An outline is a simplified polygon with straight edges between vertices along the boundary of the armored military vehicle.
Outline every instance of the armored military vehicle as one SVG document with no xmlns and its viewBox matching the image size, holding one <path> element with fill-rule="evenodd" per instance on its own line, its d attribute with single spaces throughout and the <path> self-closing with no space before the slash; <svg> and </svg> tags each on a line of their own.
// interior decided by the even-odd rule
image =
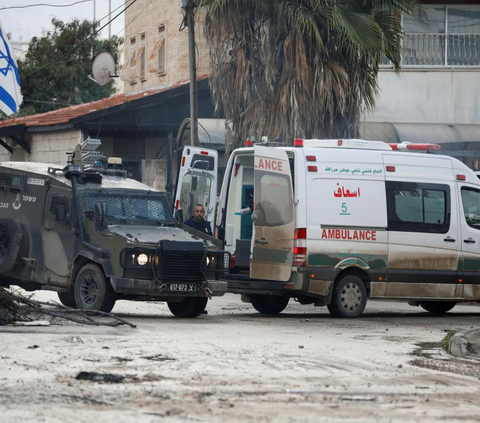
<svg viewBox="0 0 480 423">
<path fill-rule="evenodd" d="M 0 286 L 16 285 L 28 290 L 48 289 L 57 291 L 60 301 L 65 305 L 82 309 L 108 311 L 112 310 L 116 300 L 165 301 L 173 314 L 180 317 L 196 317 L 205 310 L 209 296 L 225 294 L 226 283 L 219 280 L 230 264 L 230 255 L 221 249 L 222 244 L 214 238 L 181 224 L 173 214 L 173 202 L 169 194 L 151 188 L 135 180 L 128 179 L 117 160 L 108 160 L 97 150 L 100 140 L 88 139 L 79 144 L 65 168 L 43 163 L 23 162 L 0 162 Z"/>
</svg>

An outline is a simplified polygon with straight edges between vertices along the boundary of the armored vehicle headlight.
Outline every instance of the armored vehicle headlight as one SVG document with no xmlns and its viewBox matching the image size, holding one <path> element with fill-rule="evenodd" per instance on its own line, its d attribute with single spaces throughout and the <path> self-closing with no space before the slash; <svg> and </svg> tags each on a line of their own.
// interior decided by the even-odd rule
<svg viewBox="0 0 480 423">
<path fill-rule="evenodd" d="M 210 264 L 210 259 L 207 255 L 206 260 L 206 265 L 209 266 Z"/>
<path fill-rule="evenodd" d="M 144 253 L 142 253 L 138 255 L 137 259 L 137 263 L 142 266 L 147 264 L 148 262 L 148 256 Z"/>
</svg>

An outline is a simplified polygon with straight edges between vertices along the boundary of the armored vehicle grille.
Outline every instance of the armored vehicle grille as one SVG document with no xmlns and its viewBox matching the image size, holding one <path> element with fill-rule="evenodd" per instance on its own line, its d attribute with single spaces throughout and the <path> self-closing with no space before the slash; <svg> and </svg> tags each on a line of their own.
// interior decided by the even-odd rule
<svg viewBox="0 0 480 423">
<path fill-rule="evenodd" d="M 194 242 L 186 242 L 164 241 L 161 249 L 159 266 L 157 272 L 157 277 L 165 283 L 201 283 L 203 279 L 202 267 L 205 254 L 202 243 Z"/>
</svg>

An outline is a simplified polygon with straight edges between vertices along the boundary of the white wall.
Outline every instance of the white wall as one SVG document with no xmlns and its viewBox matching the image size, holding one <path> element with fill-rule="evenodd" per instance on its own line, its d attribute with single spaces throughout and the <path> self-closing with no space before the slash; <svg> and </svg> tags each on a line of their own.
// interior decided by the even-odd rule
<svg viewBox="0 0 480 423">
<path fill-rule="evenodd" d="M 374 113 L 366 116 L 365 121 L 384 122 L 441 123 L 472 124 L 480 124 L 480 69 L 464 70 L 414 70 L 408 69 L 399 74 L 389 70 L 380 70 L 378 79 L 380 90 Z"/>
</svg>

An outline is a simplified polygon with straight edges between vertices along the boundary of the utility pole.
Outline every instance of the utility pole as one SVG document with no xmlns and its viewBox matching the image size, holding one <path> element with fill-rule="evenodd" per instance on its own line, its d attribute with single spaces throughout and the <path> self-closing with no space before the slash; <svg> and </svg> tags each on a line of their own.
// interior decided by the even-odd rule
<svg viewBox="0 0 480 423">
<path fill-rule="evenodd" d="M 197 88 L 196 57 L 195 30 L 194 14 L 195 6 L 195 0 L 180 0 L 182 8 L 184 7 L 188 29 L 189 62 L 190 78 L 190 119 L 191 141 L 191 146 L 198 144 L 198 111 Z"/>
<path fill-rule="evenodd" d="M 109 0 L 109 39 L 111 39 L 111 0 Z"/>
<path fill-rule="evenodd" d="M 93 21 L 95 24 L 96 20 L 96 0 L 93 0 Z"/>
</svg>

